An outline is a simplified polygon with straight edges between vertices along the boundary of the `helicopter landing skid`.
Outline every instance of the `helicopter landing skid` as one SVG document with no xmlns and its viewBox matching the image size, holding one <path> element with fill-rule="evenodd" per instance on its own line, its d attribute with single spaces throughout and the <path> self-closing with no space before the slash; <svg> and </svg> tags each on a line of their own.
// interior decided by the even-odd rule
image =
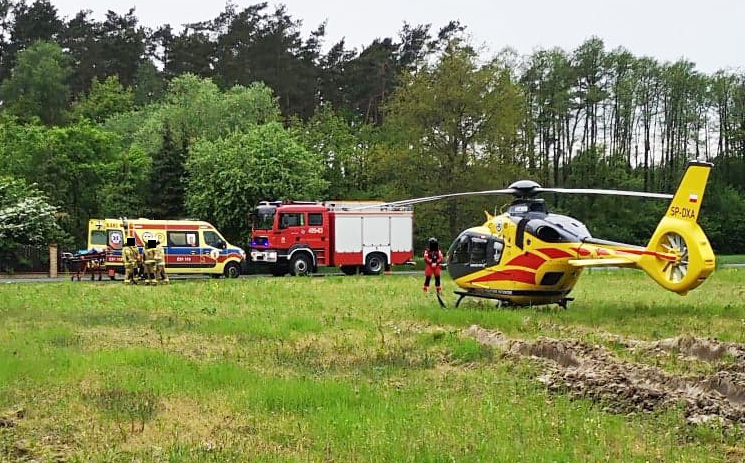
<svg viewBox="0 0 745 463">
<path fill-rule="evenodd" d="M 521 307 L 520 305 L 516 305 L 506 299 L 501 298 L 494 295 L 481 292 L 471 291 L 454 291 L 459 297 L 455 304 L 455 308 L 458 308 L 460 304 L 465 297 L 470 297 L 494 300 L 497 300 L 497 308 Z M 556 302 L 560 307 L 566 310 L 569 302 L 575 299 L 571 297 L 565 297 Z"/>
<path fill-rule="evenodd" d="M 505 308 L 513 305 L 507 300 L 487 294 L 474 292 L 470 291 L 454 291 L 455 294 L 460 295 L 455 305 L 455 308 L 458 308 L 460 304 L 465 297 L 470 297 L 486 299 L 495 300 L 497 301 L 497 308 Z"/>
</svg>

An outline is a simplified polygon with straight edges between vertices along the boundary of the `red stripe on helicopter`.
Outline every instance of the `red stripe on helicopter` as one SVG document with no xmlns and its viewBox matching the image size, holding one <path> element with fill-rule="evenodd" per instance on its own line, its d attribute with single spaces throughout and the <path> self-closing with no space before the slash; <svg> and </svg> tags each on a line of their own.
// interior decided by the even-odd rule
<svg viewBox="0 0 745 463">
<path fill-rule="evenodd" d="M 676 259 L 675 257 L 662 254 L 651 251 L 641 250 L 636 250 L 629 249 L 625 250 L 616 250 L 617 253 L 625 253 L 635 255 L 648 255 L 656 257 L 660 259 L 671 261 L 675 261 Z"/>
<path fill-rule="evenodd" d="M 578 248 L 572 248 L 572 249 L 577 251 L 578 255 L 581 257 L 587 257 L 592 255 L 593 254 L 589 251 L 580 247 L 576 247 Z"/>
<path fill-rule="evenodd" d="M 497 271 L 470 281 L 472 283 L 494 281 L 510 281 L 531 284 L 535 285 L 535 273 L 521 270 L 506 270 L 502 271 Z"/>
<path fill-rule="evenodd" d="M 541 257 L 531 253 L 527 253 L 519 256 L 506 263 L 505 265 L 519 266 L 534 269 L 532 270 L 536 270 L 546 261 Z"/>
<path fill-rule="evenodd" d="M 611 255 L 611 253 L 607 250 L 600 248 L 598 248 L 597 251 L 598 256 L 604 256 Z"/>
<path fill-rule="evenodd" d="M 554 259 L 561 258 L 571 258 L 575 256 L 562 250 L 554 248 L 544 248 L 542 249 L 538 249 L 538 251 L 546 255 L 550 258 Z"/>
</svg>

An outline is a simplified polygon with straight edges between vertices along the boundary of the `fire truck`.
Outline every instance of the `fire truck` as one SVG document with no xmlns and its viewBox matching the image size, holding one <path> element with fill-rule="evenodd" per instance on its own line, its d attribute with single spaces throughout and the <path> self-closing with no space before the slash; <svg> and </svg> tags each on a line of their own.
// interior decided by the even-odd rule
<svg viewBox="0 0 745 463">
<path fill-rule="evenodd" d="M 350 202 L 262 202 L 255 210 L 250 253 L 252 262 L 268 267 L 269 272 L 276 276 L 290 275 L 306 275 L 316 271 L 322 266 L 339 267 L 347 276 L 361 272 L 367 275 L 377 275 L 391 266 L 409 263 L 413 256 L 413 214 L 410 208 L 384 206 L 380 203 Z"/>
</svg>

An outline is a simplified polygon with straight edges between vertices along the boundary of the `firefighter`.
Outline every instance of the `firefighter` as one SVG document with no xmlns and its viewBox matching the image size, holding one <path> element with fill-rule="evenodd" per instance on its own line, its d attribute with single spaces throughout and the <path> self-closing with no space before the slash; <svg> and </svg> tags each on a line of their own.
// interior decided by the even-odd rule
<svg viewBox="0 0 745 463">
<path fill-rule="evenodd" d="M 157 260 L 157 240 L 148 240 L 146 249 L 145 249 L 143 258 L 145 277 L 145 284 L 152 285 L 156 284 L 155 274 L 156 270 Z"/>
<path fill-rule="evenodd" d="M 126 241 L 126 246 L 122 249 L 122 254 L 125 271 L 125 275 L 124 284 L 132 284 L 136 283 L 136 273 L 140 263 L 140 258 L 139 251 L 136 245 L 136 241 L 134 237 L 128 237 Z"/>
<path fill-rule="evenodd" d="M 169 279 L 166 273 L 165 266 L 165 253 L 162 245 L 159 240 L 156 243 L 156 249 L 155 258 L 156 262 L 155 275 L 157 279 L 159 279 L 162 284 L 169 284 Z"/>
<path fill-rule="evenodd" d="M 428 292 L 431 278 L 433 275 L 435 278 L 435 284 L 437 295 L 441 294 L 441 282 L 440 278 L 441 272 L 441 265 L 444 259 L 443 255 L 439 248 L 438 242 L 436 238 L 433 237 L 429 239 L 428 248 L 424 253 L 425 269 L 425 280 L 423 288 L 424 293 Z"/>
</svg>

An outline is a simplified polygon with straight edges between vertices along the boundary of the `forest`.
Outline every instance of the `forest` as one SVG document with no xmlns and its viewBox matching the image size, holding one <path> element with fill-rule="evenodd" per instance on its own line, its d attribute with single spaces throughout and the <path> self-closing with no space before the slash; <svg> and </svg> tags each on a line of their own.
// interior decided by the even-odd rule
<svg viewBox="0 0 745 463">
<path fill-rule="evenodd" d="M 517 179 L 530 178 L 544 186 L 598 188 L 673 192 L 690 158 L 714 162 L 700 221 L 717 253 L 745 253 L 745 73 L 741 71 L 700 72 L 691 61 L 663 62 L 622 49 L 608 50 L 600 37 L 590 37 L 573 51 L 552 47 L 521 56 L 505 44 L 489 44 L 490 52 L 474 44 L 464 23 L 402 25 L 399 31 L 379 31 L 386 36 L 359 48 L 325 41 L 325 23 L 304 35 L 301 21 L 284 8 L 260 3 L 242 9 L 230 4 L 217 17 L 181 27 L 166 24 L 154 29 L 142 26 L 134 10 L 108 13 L 97 21 L 90 10 L 63 18 L 49 0 L 0 0 L 0 257 L 8 264 L 18 246 L 58 242 L 63 249 L 84 249 L 88 219 L 105 217 L 196 218 L 212 222 L 232 244 L 248 248 L 253 207 L 261 200 L 400 199 L 440 193 L 503 188 Z M 584 221 L 596 237 L 644 245 L 667 207 L 663 200 L 546 196 L 552 210 Z M 484 210 L 499 211 L 511 198 L 485 197 L 444 201 L 415 207 L 415 238 L 418 248 L 432 235 L 447 243 L 462 229 L 482 222 Z"/>
</svg>

